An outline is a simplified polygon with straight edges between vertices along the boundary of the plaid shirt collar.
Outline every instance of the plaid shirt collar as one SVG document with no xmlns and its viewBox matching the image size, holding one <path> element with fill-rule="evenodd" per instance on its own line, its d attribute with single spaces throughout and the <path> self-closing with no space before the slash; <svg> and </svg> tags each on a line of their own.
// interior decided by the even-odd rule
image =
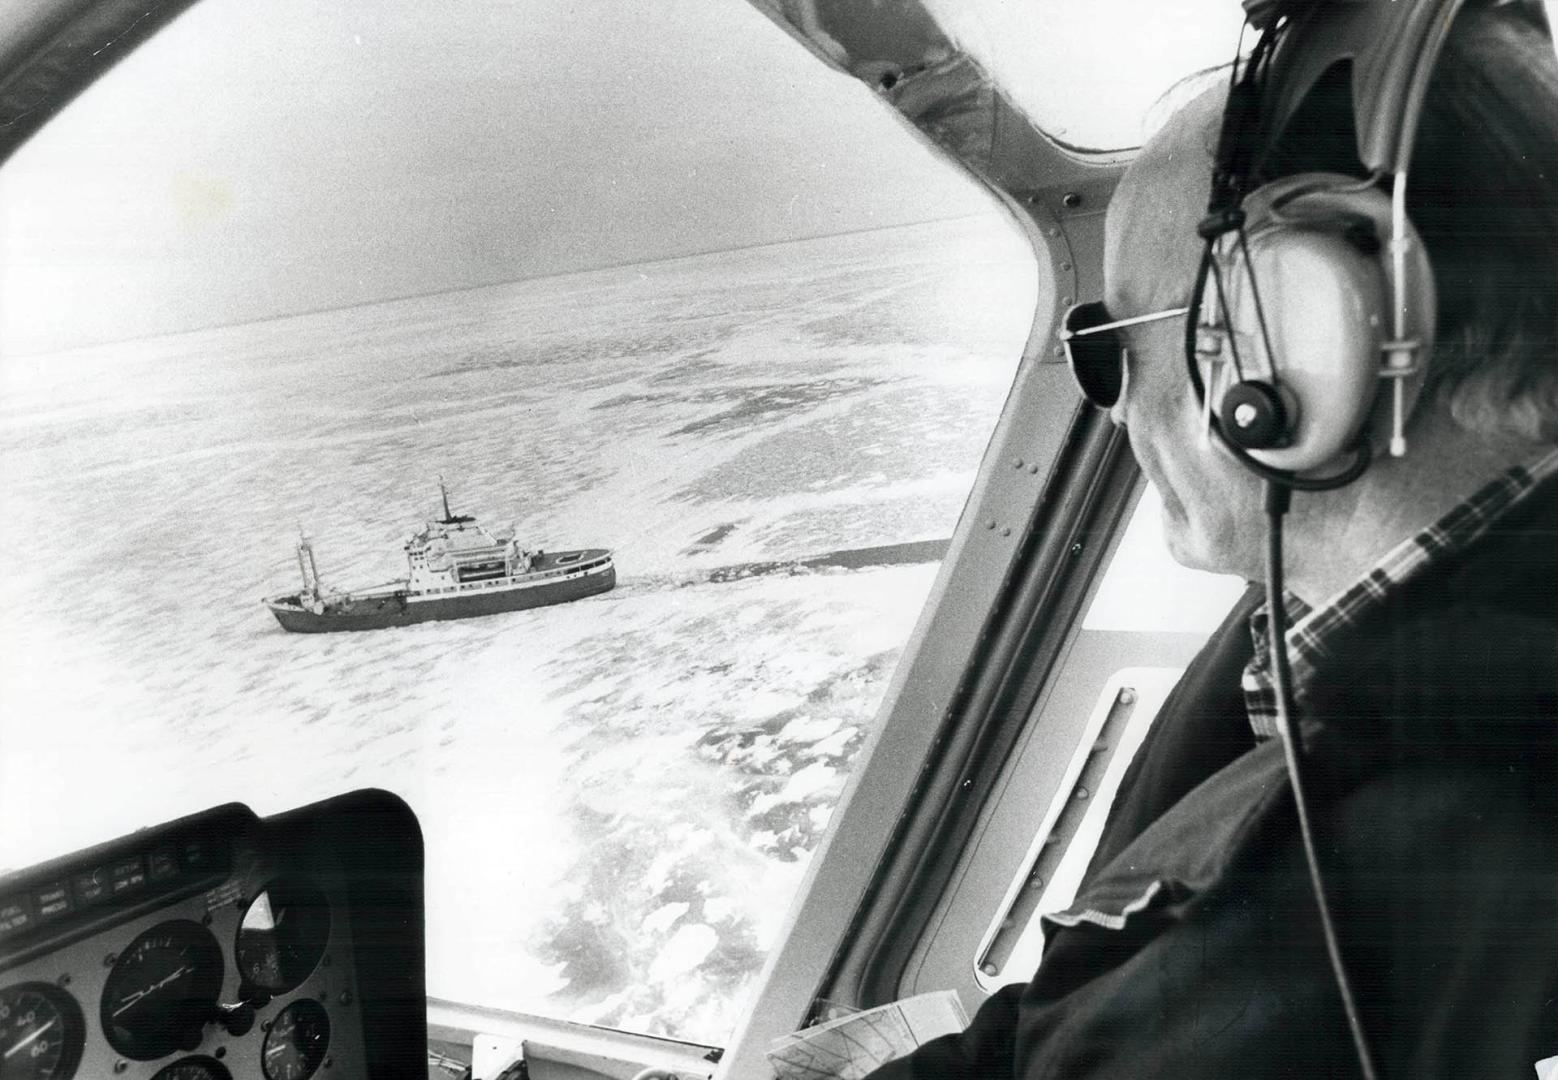
<svg viewBox="0 0 1558 1080">
<path fill-rule="evenodd" d="M 1551 451 L 1533 464 L 1513 467 L 1429 526 L 1392 549 L 1361 578 L 1315 610 L 1290 593 L 1284 593 L 1290 627 L 1286 636 L 1294 697 L 1302 702 L 1339 631 L 1354 625 L 1381 606 L 1407 582 L 1465 550 L 1501 517 L 1524 500 L 1543 480 L 1558 473 L 1558 450 Z M 1245 669 L 1242 680 L 1247 712 L 1257 739 L 1277 735 L 1276 687 L 1270 660 L 1270 615 L 1264 603 L 1249 617 L 1255 655 Z"/>
</svg>

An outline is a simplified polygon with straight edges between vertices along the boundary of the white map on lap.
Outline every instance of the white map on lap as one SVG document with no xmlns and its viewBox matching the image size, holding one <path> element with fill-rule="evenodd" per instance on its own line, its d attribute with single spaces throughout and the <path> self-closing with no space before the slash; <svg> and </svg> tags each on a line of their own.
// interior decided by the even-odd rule
<svg viewBox="0 0 1558 1080">
<path fill-rule="evenodd" d="M 908 1053 L 928 1040 L 963 1030 L 969 1020 L 954 990 L 927 993 L 819 1024 L 778 1040 L 768 1054 L 778 1080 L 859 1080 L 881 1064 Z"/>
</svg>

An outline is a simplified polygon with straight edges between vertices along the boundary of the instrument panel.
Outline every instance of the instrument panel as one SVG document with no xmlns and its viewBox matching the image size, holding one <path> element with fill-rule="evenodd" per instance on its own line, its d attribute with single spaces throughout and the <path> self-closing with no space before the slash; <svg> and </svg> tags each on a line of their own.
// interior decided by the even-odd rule
<svg viewBox="0 0 1558 1080">
<path fill-rule="evenodd" d="M 405 977 L 408 963 L 421 981 L 420 841 L 413 824 L 401 848 L 389 852 L 391 868 L 414 865 L 415 896 L 407 895 L 405 872 L 383 881 L 384 866 L 365 851 L 385 843 L 383 830 L 363 838 L 357 819 L 365 804 L 381 817 L 392 796 L 369 792 L 263 822 L 242 806 L 225 807 L 0 879 L 0 1080 L 71 1080 L 81 1077 L 133 1080 L 300 1080 L 417 1074 L 394 1064 L 408 1053 L 425 1068 L 425 1026 L 420 1054 L 402 1030 L 374 1042 L 367 1029 L 404 1015 L 418 992 Z M 394 996 L 388 1003 L 364 992 L 366 973 L 384 972 Z M 418 936 L 398 947 L 389 929 Z M 347 810 L 343 820 L 331 820 L 331 808 Z M 425 1023 L 425 998 L 414 1002 Z"/>
</svg>

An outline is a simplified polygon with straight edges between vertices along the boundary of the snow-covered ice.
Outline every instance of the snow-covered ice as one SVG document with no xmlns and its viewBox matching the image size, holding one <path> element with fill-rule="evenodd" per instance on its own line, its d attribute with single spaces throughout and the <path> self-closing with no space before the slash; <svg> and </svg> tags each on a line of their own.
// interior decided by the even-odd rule
<svg viewBox="0 0 1558 1080">
<path fill-rule="evenodd" d="M 1004 221 L 988 217 L 480 289 L 39 357 L 6 358 L 0 369 L 0 543 L 10 555 L 0 591 L 0 866 L 19 866 L 231 799 L 266 814 L 362 786 L 386 787 L 410 801 L 427 835 L 430 994 L 719 1043 L 729 1033 L 824 826 L 937 568 L 932 563 L 772 572 L 773 564 L 831 552 L 949 537 L 1012 375 L 1033 312 L 1033 261 Z M 608 546 L 618 554 L 618 590 L 564 607 L 363 634 L 283 634 L 258 600 L 294 586 L 296 526 L 308 529 L 327 583 L 367 586 L 401 574 L 401 541 L 434 507 L 440 472 L 458 511 L 517 528 L 533 548 Z M 767 568 L 721 578 L 710 572 L 751 563 Z"/>
</svg>

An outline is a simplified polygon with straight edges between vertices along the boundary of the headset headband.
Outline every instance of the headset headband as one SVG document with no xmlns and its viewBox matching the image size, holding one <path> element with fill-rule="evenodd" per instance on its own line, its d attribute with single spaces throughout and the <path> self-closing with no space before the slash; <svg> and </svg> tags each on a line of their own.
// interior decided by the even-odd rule
<svg viewBox="0 0 1558 1080">
<path fill-rule="evenodd" d="M 1355 126 L 1359 159 L 1372 174 L 1402 175 L 1407 172 L 1429 78 L 1456 14 L 1466 0 L 1243 0 L 1250 25 L 1266 30 L 1284 16 L 1287 22 L 1273 56 L 1261 106 L 1261 145 L 1276 145 L 1290 119 L 1321 75 L 1341 60 L 1351 59 Z"/>
</svg>

